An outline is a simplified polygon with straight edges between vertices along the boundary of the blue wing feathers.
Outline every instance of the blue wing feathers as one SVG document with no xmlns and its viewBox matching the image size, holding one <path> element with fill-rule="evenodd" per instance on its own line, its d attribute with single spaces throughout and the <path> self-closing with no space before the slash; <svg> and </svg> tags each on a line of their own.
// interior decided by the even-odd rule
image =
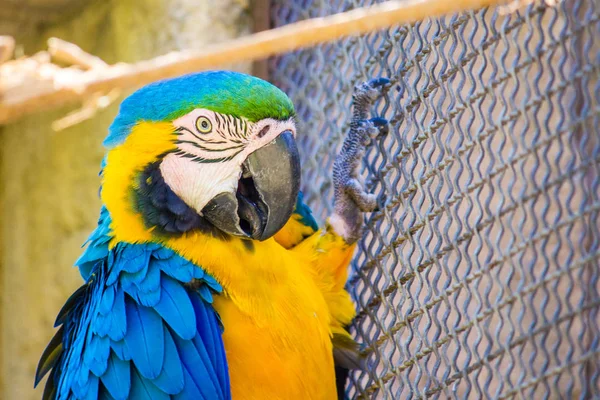
<svg viewBox="0 0 600 400">
<path fill-rule="evenodd" d="M 87 246 L 77 263 L 86 283 L 69 298 L 58 315 L 55 325 L 60 327 L 41 358 L 36 373 L 36 384 L 51 370 L 44 392 L 44 399 L 176 399 L 230 399 L 229 377 L 221 334 L 222 330 L 218 316 L 212 307 L 213 294 L 222 292 L 221 286 L 200 268 L 174 252 L 157 244 L 133 244 L 119 243 L 110 249 L 110 217 L 103 207 L 97 228 L 88 239 Z M 193 280 L 195 290 L 183 285 Z"/>
<path fill-rule="evenodd" d="M 85 389 L 85 393 L 81 398 L 85 400 L 95 400 L 98 398 L 99 386 L 99 379 L 96 375 L 90 374 L 87 385 L 86 385 Z"/>
<path fill-rule="evenodd" d="M 173 396 L 173 400 L 186 400 L 190 399 L 203 400 L 211 400 L 205 398 L 200 391 L 200 390 L 192 378 L 190 374 L 187 369 L 188 368 L 183 368 L 184 380 L 184 389 L 178 394 Z"/>
<path fill-rule="evenodd" d="M 116 291 L 114 286 L 110 286 L 105 289 L 101 300 L 99 306 L 98 312 L 102 315 L 108 315 L 112 311 L 114 303 L 115 297 L 115 291 Z"/>
<path fill-rule="evenodd" d="M 111 349 L 118 358 L 122 360 L 126 360 L 128 361 L 132 359 L 131 354 L 124 339 L 117 341 L 111 341 Z"/>
<path fill-rule="evenodd" d="M 128 288 L 134 284 L 139 290 L 141 283 L 147 278 L 149 272 L 148 269 L 148 264 L 135 272 L 129 273 L 131 272 L 121 272 L 120 277 L 121 284 L 124 288 Z"/>
<path fill-rule="evenodd" d="M 156 291 L 148 293 L 144 293 L 136 292 L 136 297 L 141 304 L 147 307 L 155 307 L 158 303 L 160 300 L 161 293 L 160 289 L 156 290 Z"/>
<path fill-rule="evenodd" d="M 118 341 L 124 338 L 126 333 L 127 327 L 127 321 L 125 307 L 125 293 L 121 290 L 117 290 L 115 294 L 114 306 L 111 313 L 109 314 L 108 327 L 109 328 L 107 332 L 112 341 Z"/>
<path fill-rule="evenodd" d="M 174 340 L 180 355 L 183 367 L 187 370 L 203 398 L 210 399 L 221 399 L 219 395 L 209 371 L 210 366 L 205 363 L 192 341 L 183 340 L 175 335 Z"/>
<path fill-rule="evenodd" d="M 223 291 L 222 287 L 213 277 L 209 275 L 205 275 L 203 280 L 210 288 L 219 293 Z"/>
<path fill-rule="evenodd" d="M 207 286 L 200 286 L 202 287 L 198 288 L 198 292 L 204 301 L 210 304 L 212 304 L 213 300 L 213 297 L 211 292 Z"/>
<path fill-rule="evenodd" d="M 187 282 L 191 281 L 194 276 L 194 269 L 188 267 L 189 262 L 182 257 L 177 255 L 171 251 L 170 257 L 165 257 L 164 254 L 160 254 L 162 258 L 158 258 L 154 261 L 159 269 L 163 271 L 168 275 L 177 280 L 183 282 Z M 203 271 L 199 268 L 195 268 L 201 271 Z"/>
<path fill-rule="evenodd" d="M 194 268 L 192 271 L 193 274 L 193 278 L 199 280 L 204 280 L 206 284 L 207 284 L 217 292 L 222 292 L 222 288 L 221 286 L 217 284 L 219 288 L 214 288 L 210 282 L 210 280 L 214 280 L 212 277 L 204 273 L 204 271 L 200 268 Z"/>
<path fill-rule="evenodd" d="M 215 359 L 211 359 L 209 354 L 208 349 L 205 343 L 203 343 L 199 335 L 194 338 L 193 343 L 199 356 L 206 367 L 207 374 L 211 380 L 212 384 L 215 389 L 219 394 L 218 398 L 223 398 L 223 394 L 220 389 L 220 383 L 216 372 L 214 367 L 213 360 Z"/>
<path fill-rule="evenodd" d="M 182 363 L 173 339 L 169 330 L 165 325 L 164 329 L 165 345 L 165 351 L 163 368 L 159 376 L 154 381 L 155 385 L 167 394 L 176 394 L 181 392 L 184 387 L 184 379 Z"/>
<path fill-rule="evenodd" d="M 213 360 L 209 356 L 208 350 L 204 343 L 201 340 L 199 335 L 197 335 L 192 342 L 196 350 L 202 361 L 206 367 L 206 372 L 216 393 L 213 397 L 221 399 L 226 398 L 221 388 L 221 383 L 218 375 L 221 371 L 216 370 Z M 213 398 L 212 396 L 207 398 Z"/>
<path fill-rule="evenodd" d="M 53 369 L 51 373 L 45 386 L 44 391 L 42 396 L 42 400 L 50 400 L 56 398 L 56 392 L 55 377 L 57 369 Z"/>
<path fill-rule="evenodd" d="M 98 399 L 101 400 L 115 400 L 115 399 L 105 388 L 101 387 L 99 391 L 99 395 Z"/>
<path fill-rule="evenodd" d="M 155 308 L 158 313 L 174 332 L 180 337 L 185 340 L 190 340 L 196 335 L 196 320 L 194 310 L 187 291 L 181 284 L 175 281 L 168 276 L 164 276 L 161 280 L 162 291 L 160 300 Z"/>
<path fill-rule="evenodd" d="M 37 369 L 35 379 L 35 384 L 37 385 L 44 375 L 55 366 L 63 350 L 63 336 L 64 328 L 62 325 L 60 328 L 51 340 L 44 351 L 40 359 Z"/>
<path fill-rule="evenodd" d="M 221 325 L 217 315 L 213 309 L 204 304 L 198 294 L 194 293 L 191 297 L 194 308 L 197 314 L 197 321 L 199 321 L 196 328 L 199 335 L 193 340 L 197 347 L 201 344 L 206 347 L 210 359 L 217 374 L 219 382 L 219 387 L 224 388 L 229 388 L 229 377 L 224 348 L 222 344 L 222 338 L 220 333 L 221 329 Z"/>
<path fill-rule="evenodd" d="M 119 263 L 123 266 L 119 269 L 122 271 L 133 273 L 137 272 L 144 268 L 147 268 L 151 254 L 145 246 L 141 245 L 126 245 L 121 247 L 121 263 Z"/>
<path fill-rule="evenodd" d="M 79 399 L 97 399 L 98 387 L 98 378 L 94 375 L 89 373 L 89 371 L 84 374 L 80 374 L 80 379 L 75 379 L 71 387 L 73 394 Z"/>
<path fill-rule="evenodd" d="M 197 331 L 202 343 L 206 347 L 209 357 L 214 360 L 216 356 L 215 347 L 218 347 L 218 341 L 215 335 L 219 328 L 215 329 L 217 325 L 211 315 L 208 314 L 208 311 L 198 296 L 194 296 L 193 302 L 195 310 L 198 316 L 198 320 L 204 322 L 196 327 Z"/>
<path fill-rule="evenodd" d="M 101 382 L 110 394 L 110 396 L 116 400 L 126 400 L 129 395 L 131 384 L 131 371 L 130 362 L 122 359 L 114 353 L 112 353 L 108 361 L 108 365 L 105 373 L 101 377 Z"/>
<path fill-rule="evenodd" d="M 295 213 L 301 216 L 301 222 L 305 225 L 311 227 L 315 231 L 319 230 L 318 224 L 313 215 L 311 210 L 303 201 L 303 194 L 301 191 L 298 196 L 294 212 Z"/>
<path fill-rule="evenodd" d="M 110 353 L 110 340 L 106 337 L 101 337 L 97 335 L 93 335 L 84 354 L 83 360 L 87 367 L 97 376 L 101 376 L 106 371 L 108 360 Z"/>
<path fill-rule="evenodd" d="M 162 391 L 157 387 L 148 379 L 144 378 L 139 372 L 140 371 L 134 369 L 132 374 L 131 385 L 131 398 L 138 400 L 168 400 L 170 399 L 168 394 Z"/>
<path fill-rule="evenodd" d="M 197 334 L 193 340 L 198 352 L 212 368 L 208 368 L 216 373 L 211 375 L 217 388 L 229 388 L 229 378 L 225 356 L 224 348 L 222 342 L 220 323 L 212 307 L 203 302 L 198 293 L 194 293 L 190 296 L 196 313 L 197 327 L 196 325 Z M 229 398 L 227 390 L 220 393 L 225 398 Z"/>
<path fill-rule="evenodd" d="M 67 315 L 73 308 L 77 304 L 81 301 L 81 297 L 86 293 L 87 285 L 83 285 L 74 292 L 65 303 L 59 312 L 55 321 L 55 328 L 63 324 Z"/>
<path fill-rule="evenodd" d="M 141 281 L 135 283 L 139 290 L 143 293 L 150 293 L 158 291 L 160 289 L 161 281 L 161 273 L 160 269 L 156 268 L 150 268 L 147 272 Z"/>
<path fill-rule="evenodd" d="M 162 320 L 157 312 L 151 308 L 140 305 L 130 299 L 126 299 L 126 306 L 128 329 L 125 338 L 125 342 L 131 353 L 132 359 L 141 374 L 144 378 L 153 379 L 159 375 L 162 368 L 164 356 L 164 336 Z"/>
<path fill-rule="evenodd" d="M 97 246 L 91 245 L 90 247 L 89 245 L 76 262 L 76 265 L 80 265 L 86 263 L 93 263 L 101 259 L 105 258 L 108 254 L 108 247 L 102 246 Z"/>
<path fill-rule="evenodd" d="M 175 254 L 172 250 L 165 247 L 160 247 L 154 251 L 153 252 L 152 257 L 159 260 L 171 258 Z"/>
</svg>

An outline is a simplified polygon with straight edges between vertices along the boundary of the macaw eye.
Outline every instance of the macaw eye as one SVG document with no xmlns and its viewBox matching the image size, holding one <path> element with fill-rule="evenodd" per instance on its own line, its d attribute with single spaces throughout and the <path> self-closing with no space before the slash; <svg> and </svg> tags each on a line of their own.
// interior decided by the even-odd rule
<svg viewBox="0 0 600 400">
<path fill-rule="evenodd" d="M 212 129 L 212 124 L 210 120 L 206 117 L 202 116 L 196 120 L 196 127 L 198 131 L 199 132 L 204 134 L 209 133 Z"/>
</svg>

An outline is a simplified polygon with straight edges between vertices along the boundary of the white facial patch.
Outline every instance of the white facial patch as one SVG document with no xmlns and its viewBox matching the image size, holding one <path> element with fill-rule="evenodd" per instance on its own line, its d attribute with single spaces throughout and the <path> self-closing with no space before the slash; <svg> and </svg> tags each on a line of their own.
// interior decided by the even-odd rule
<svg viewBox="0 0 600 400">
<path fill-rule="evenodd" d="M 172 122 L 178 134 L 177 143 L 178 150 L 165 156 L 160 166 L 161 173 L 169 187 L 199 214 L 209 201 L 219 194 L 226 192 L 235 193 L 242 171 L 242 164 L 251 153 L 271 142 L 284 132 L 290 130 L 295 137 L 296 130 L 294 120 L 280 121 L 269 118 L 252 123 L 245 119 L 217 113 L 204 109 L 196 109 Z"/>
</svg>

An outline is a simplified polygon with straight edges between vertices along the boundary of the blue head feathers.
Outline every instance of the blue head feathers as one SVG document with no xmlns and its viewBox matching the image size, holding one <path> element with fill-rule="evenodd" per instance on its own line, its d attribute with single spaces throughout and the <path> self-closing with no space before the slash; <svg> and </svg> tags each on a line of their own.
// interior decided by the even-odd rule
<svg viewBox="0 0 600 400">
<path fill-rule="evenodd" d="M 119 113 L 109 129 L 109 134 L 103 144 L 110 148 L 123 142 L 135 124 L 142 121 L 152 122 L 169 121 L 186 114 L 196 108 L 205 108 L 213 111 L 238 117 L 244 117 L 252 122 L 265 118 L 286 119 L 294 115 L 293 103 L 280 89 L 261 79 L 244 74 L 228 71 L 211 71 L 187 75 L 176 78 L 153 83 L 136 91 L 122 102 Z"/>
</svg>

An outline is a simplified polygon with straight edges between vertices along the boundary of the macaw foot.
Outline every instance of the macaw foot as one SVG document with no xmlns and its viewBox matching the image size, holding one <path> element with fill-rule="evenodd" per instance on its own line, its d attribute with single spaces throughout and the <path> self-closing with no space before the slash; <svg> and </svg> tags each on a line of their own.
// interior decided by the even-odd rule
<svg viewBox="0 0 600 400">
<path fill-rule="evenodd" d="M 378 78 L 360 84 L 355 87 L 353 97 L 353 115 L 350 125 L 350 130 L 335 161 L 333 171 L 334 195 L 334 214 L 330 217 L 329 222 L 333 229 L 349 243 L 354 243 L 360 238 L 362 231 L 363 218 L 362 213 L 371 212 L 377 209 L 378 204 L 376 195 L 367 192 L 359 178 L 359 169 L 367 147 L 379 134 L 387 134 L 389 128 L 387 119 L 375 118 L 367 119 L 370 108 L 375 100 L 382 96 L 391 87 L 389 79 L 383 78 Z"/>
</svg>

